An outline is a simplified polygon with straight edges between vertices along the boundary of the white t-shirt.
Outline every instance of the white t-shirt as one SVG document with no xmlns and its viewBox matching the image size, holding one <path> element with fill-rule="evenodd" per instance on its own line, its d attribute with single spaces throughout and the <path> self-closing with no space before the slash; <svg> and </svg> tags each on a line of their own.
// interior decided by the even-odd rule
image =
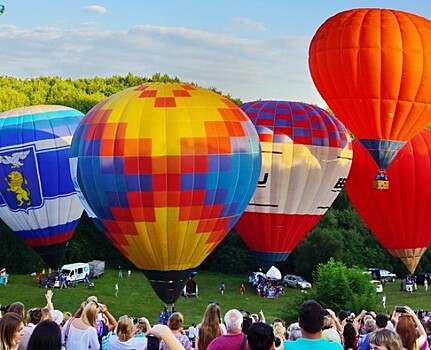
<svg viewBox="0 0 431 350">
<path fill-rule="evenodd" d="M 145 337 L 133 337 L 127 341 L 125 342 L 121 342 L 116 334 L 112 334 L 112 335 L 109 340 L 108 345 L 108 350 L 145 350 L 147 347 L 147 338 Z"/>
<path fill-rule="evenodd" d="M 66 350 L 89 350 L 87 349 L 95 350 L 99 350 L 100 346 L 98 339 L 97 332 L 96 328 L 90 327 L 84 330 L 76 328 L 72 324 L 68 327 L 69 323 L 73 321 L 73 318 L 66 323 L 62 329 L 62 343 L 65 344 L 65 337 L 67 329 L 69 328 L 67 339 L 65 346 Z"/>
</svg>

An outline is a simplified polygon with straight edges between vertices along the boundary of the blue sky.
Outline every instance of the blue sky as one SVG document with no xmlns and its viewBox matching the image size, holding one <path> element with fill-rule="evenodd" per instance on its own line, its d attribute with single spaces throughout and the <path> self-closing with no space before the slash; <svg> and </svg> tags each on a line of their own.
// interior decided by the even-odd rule
<svg viewBox="0 0 431 350">
<path fill-rule="evenodd" d="M 57 76 L 73 78 L 132 74 L 149 77 L 155 73 L 160 73 L 178 77 L 183 81 L 196 83 L 204 87 L 214 87 L 244 101 L 259 99 L 276 99 L 308 102 L 326 106 L 313 84 L 308 69 L 308 46 L 315 31 L 327 18 L 343 10 L 361 7 L 374 7 L 404 10 L 431 19 L 431 3 L 427 0 L 386 1 L 308 0 L 246 0 L 138 0 L 74 1 L 43 0 L 36 2 L 25 0 L 0 0 L 7 7 L 0 19 L 0 75 L 28 78 L 42 76 Z"/>
</svg>

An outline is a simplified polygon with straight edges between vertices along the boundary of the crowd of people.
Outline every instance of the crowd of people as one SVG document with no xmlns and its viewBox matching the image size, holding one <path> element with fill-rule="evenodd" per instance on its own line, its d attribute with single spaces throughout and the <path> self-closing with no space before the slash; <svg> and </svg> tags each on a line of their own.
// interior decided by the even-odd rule
<svg viewBox="0 0 431 350">
<path fill-rule="evenodd" d="M 184 328 L 184 316 L 179 312 L 173 312 L 167 320 L 167 324 L 151 325 L 146 317 L 133 318 L 125 314 L 117 319 L 109 312 L 108 307 L 100 302 L 96 296 L 91 296 L 81 303 L 75 313 L 63 312 L 54 309 L 52 290 L 46 290 L 46 307 L 26 310 L 23 303 L 15 302 L 5 308 L 4 313 L 0 320 L 0 350 L 82 350 L 87 349 L 100 350 L 180 350 L 273 350 L 277 349 L 368 350 L 428 350 L 431 336 L 431 320 L 426 317 L 427 313 L 423 311 L 415 312 L 408 306 L 398 307 L 392 314 L 368 312 L 364 310 L 357 316 L 349 311 L 342 311 L 337 314 L 332 310 L 323 308 L 317 301 L 309 300 L 300 305 L 298 312 L 298 322 L 287 325 L 282 319 L 266 320 L 262 310 L 257 314 L 250 314 L 246 311 L 234 309 L 228 310 L 222 317 L 221 308 L 217 303 L 209 303 L 203 314 L 202 320 L 196 327 L 193 323 L 186 332 Z"/>
</svg>

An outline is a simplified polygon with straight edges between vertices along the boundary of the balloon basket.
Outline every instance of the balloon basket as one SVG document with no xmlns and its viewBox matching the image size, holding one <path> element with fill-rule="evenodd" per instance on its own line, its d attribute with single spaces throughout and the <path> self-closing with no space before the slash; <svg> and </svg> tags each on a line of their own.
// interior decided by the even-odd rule
<svg viewBox="0 0 431 350">
<path fill-rule="evenodd" d="M 389 188 L 389 181 L 387 180 L 374 180 L 373 184 L 373 188 L 377 190 L 388 190 Z"/>
</svg>

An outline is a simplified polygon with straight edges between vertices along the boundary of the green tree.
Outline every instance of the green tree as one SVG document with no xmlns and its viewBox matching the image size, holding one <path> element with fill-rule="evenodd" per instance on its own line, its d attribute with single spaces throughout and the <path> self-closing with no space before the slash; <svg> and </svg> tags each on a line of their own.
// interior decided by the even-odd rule
<svg viewBox="0 0 431 350">
<path fill-rule="evenodd" d="M 346 265 L 331 258 L 327 263 L 319 264 L 314 275 L 314 282 L 312 291 L 310 293 L 310 297 L 320 302 L 324 308 L 329 308 L 337 312 L 341 310 L 351 310 L 356 313 L 360 313 L 362 309 L 373 310 L 378 310 L 378 300 L 375 288 L 370 282 L 370 278 L 368 274 L 364 274 L 362 269 L 356 267 L 348 268 Z"/>
</svg>

